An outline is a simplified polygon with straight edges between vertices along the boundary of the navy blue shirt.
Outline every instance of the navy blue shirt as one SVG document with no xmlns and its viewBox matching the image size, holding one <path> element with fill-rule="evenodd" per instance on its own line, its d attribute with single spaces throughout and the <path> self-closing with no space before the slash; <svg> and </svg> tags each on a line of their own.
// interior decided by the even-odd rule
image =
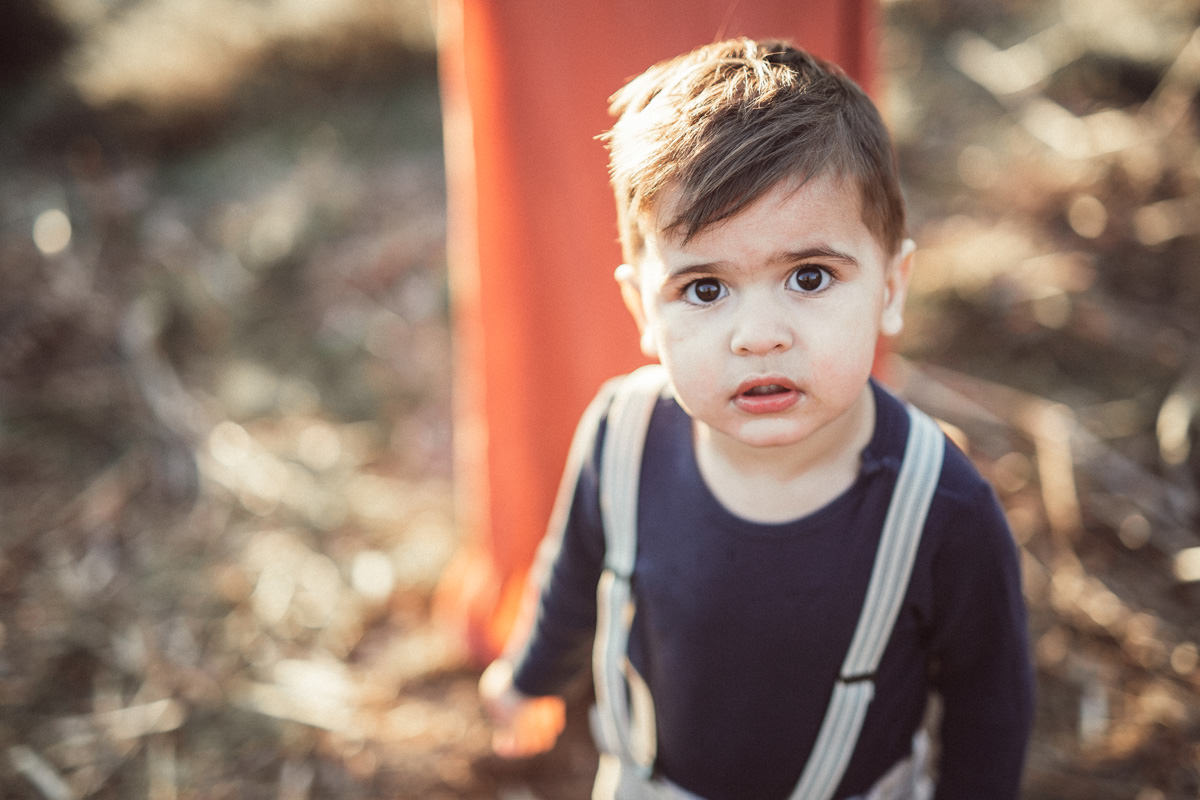
<svg viewBox="0 0 1200 800">
<path fill-rule="evenodd" d="M 826 506 L 800 519 L 780 524 L 755 523 L 733 515 L 713 496 L 700 475 L 693 447 L 692 422 L 672 398 L 660 399 L 650 423 L 640 479 L 638 546 L 633 578 L 636 612 L 630 635 L 630 660 L 651 689 L 657 722 L 659 771 L 675 783 L 708 799 L 786 798 L 794 788 L 815 740 L 862 604 L 907 436 L 908 414 L 898 400 L 873 382 L 877 421 L 854 484 Z M 943 472 L 933 499 L 903 606 L 878 670 L 874 698 L 837 797 L 861 794 L 908 752 L 931 689 L 944 699 L 937 798 L 1016 798 L 1032 717 L 1033 681 L 1016 549 L 994 493 L 961 452 L 948 442 Z M 533 634 L 517 661 L 516 686 L 531 695 L 556 693 L 588 667 L 596 616 L 596 587 L 605 553 L 596 482 L 604 425 L 601 419 L 591 453 L 580 469 L 563 529 L 549 532 L 544 558 L 550 559 Z"/>
</svg>

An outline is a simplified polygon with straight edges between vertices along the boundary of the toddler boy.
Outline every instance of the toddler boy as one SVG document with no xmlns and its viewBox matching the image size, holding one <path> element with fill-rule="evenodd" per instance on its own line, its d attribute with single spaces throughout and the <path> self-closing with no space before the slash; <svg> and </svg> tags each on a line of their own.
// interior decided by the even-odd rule
<svg viewBox="0 0 1200 800">
<path fill-rule="evenodd" d="M 1032 715 L 1032 679 L 1017 554 L 995 495 L 962 454 L 936 433 L 940 468 L 896 596 L 899 611 L 881 639 L 882 654 L 870 672 L 847 675 L 844 663 L 885 549 L 883 533 L 916 418 L 870 376 L 878 337 L 898 334 L 913 256 L 889 137 L 872 102 L 840 69 L 789 45 L 742 39 L 710 45 L 650 68 L 613 97 L 617 121 L 607 138 L 625 262 L 615 273 L 647 356 L 661 362 L 666 388 L 654 401 L 638 477 L 636 551 L 630 575 L 608 563 L 601 458 L 617 381 L 605 386 L 580 425 L 550 530 L 539 558 L 542 576 L 537 615 L 528 637 L 486 671 L 480 685 L 502 755 L 526 755 L 551 747 L 562 725 L 561 691 L 588 667 L 598 619 L 597 586 L 624 582 L 631 602 L 600 627 L 623 626 L 629 638 L 619 686 L 602 687 L 632 711 L 600 720 L 607 736 L 595 798 L 911 798 L 922 792 L 924 741 L 919 734 L 931 693 L 941 697 L 937 756 L 931 765 L 938 798 L 1016 798 Z M 866 687 L 863 717 L 848 727 L 829 721 L 837 693 Z M 836 768 L 809 766 L 827 738 Z"/>
</svg>

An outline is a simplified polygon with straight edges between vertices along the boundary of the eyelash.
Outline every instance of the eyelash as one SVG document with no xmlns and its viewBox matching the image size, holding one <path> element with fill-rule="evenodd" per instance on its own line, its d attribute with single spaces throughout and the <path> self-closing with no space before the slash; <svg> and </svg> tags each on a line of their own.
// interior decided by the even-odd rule
<svg viewBox="0 0 1200 800">
<path fill-rule="evenodd" d="M 805 295 L 814 295 L 819 294 L 826 290 L 838 279 L 834 271 L 824 266 L 812 265 L 803 265 L 791 271 L 787 276 L 786 284 L 789 289 Z M 703 277 L 690 282 L 682 288 L 681 295 L 686 302 L 699 306 L 710 305 L 725 297 L 728 293 L 728 287 L 717 278 L 709 277 Z M 791 286 L 801 274 L 818 273 L 821 279 L 820 285 L 814 289 L 805 289 Z M 719 293 L 717 297 L 707 300 L 700 299 L 696 292 L 703 286 L 717 288 Z"/>
</svg>

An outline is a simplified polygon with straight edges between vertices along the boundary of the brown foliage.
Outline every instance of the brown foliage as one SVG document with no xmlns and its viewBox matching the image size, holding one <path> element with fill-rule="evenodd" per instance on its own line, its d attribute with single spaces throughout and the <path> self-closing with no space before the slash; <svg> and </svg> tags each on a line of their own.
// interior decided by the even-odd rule
<svg viewBox="0 0 1200 800">
<path fill-rule="evenodd" d="M 93 72 L 91 84 L 64 67 L 6 89 L 0 119 L 0 727 L 0 781 L 6 797 L 585 797 L 595 759 L 577 714 L 560 749 L 530 764 L 490 760 L 470 668 L 429 614 L 429 594 L 454 543 L 449 470 L 449 334 L 443 258 L 444 211 L 436 99 L 430 54 L 400 37 L 356 35 L 387 5 L 362 1 L 318 31 L 248 11 L 256 38 L 238 39 L 218 84 L 144 99 L 156 76 L 146 66 Z M 1134 0 L 1044 4 L 897 0 L 887 6 L 884 109 L 896 132 L 922 255 L 894 383 L 947 423 L 1000 492 L 1022 549 L 1042 690 L 1026 793 L 1029 798 L 1187 798 L 1200 789 L 1200 653 L 1196 413 L 1200 406 L 1197 98 L 1200 46 L 1194 9 L 1150 12 Z M 120 24 L 171 24 L 166 5 L 147 1 L 96 22 L 68 21 L 89 47 L 124 41 Z"/>
</svg>

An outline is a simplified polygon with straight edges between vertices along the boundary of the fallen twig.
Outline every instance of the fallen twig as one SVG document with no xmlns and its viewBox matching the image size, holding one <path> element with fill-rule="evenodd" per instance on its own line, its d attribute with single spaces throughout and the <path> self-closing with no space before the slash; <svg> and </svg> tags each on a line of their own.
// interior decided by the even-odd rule
<svg viewBox="0 0 1200 800">
<path fill-rule="evenodd" d="M 16 771 L 28 780 L 47 800 L 75 800 L 77 794 L 50 763 L 29 747 L 19 745 L 8 748 L 9 759 Z"/>
<path fill-rule="evenodd" d="M 1147 542 L 1168 556 L 1200 543 L 1200 536 L 1190 528 L 1189 519 L 1198 505 L 1195 488 L 1165 480 L 1110 447 L 1057 405 L 1059 411 L 1045 411 L 1057 407 L 1053 402 L 1009 387 L 942 367 L 915 363 L 896 356 L 889 368 L 904 394 L 917 404 L 963 428 L 981 425 L 998 426 L 1019 431 L 1036 445 L 1041 440 L 1040 459 L 1047 450 L 1053 471 L 1061 474 L 1080 469 L 1092 483 L 1117 496 L 1152 523 Z M 1050 478 L 1062 483 L 1052 491 L 1050 503 L 1059 504 L 1057 525 L 1068 526 L 1079 505 L 1073 480 Z M 1066 436 L 1070 459 L 1065 459 L 1066 451 L 1055 453 L 1049 438 Z M 1040 429 L 1047 414 L 1051 415 L 1054 432 Z"/>
</svg>

